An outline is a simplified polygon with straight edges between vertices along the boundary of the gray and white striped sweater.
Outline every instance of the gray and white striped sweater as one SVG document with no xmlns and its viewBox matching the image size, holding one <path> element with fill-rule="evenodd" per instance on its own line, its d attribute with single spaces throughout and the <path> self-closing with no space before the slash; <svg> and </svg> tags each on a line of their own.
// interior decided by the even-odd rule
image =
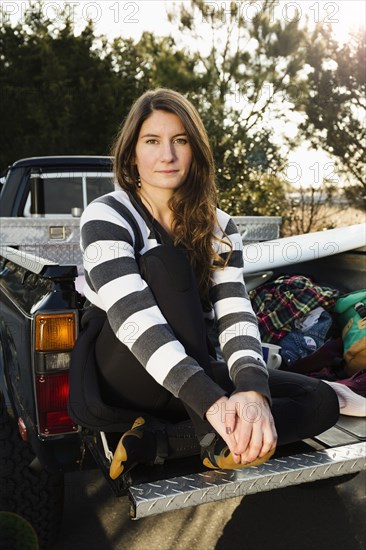
<svg viewBox="0 0 366 550">
<path fill-rule="evenodd" d="M 81 217 L 81 243 L 85 273 L 85 296 L 93 304 L 106 312 L 112 328 L 118 339 L 127 346 L 154 379 L 195 411 L 202 419 L 207 409 L 226 392 L 209 378 L 195 360 L 187 355 L 181 343 L 175 339 L 150 290 L 140 275 L 136 257 L 159 245 L 156 239 L 152 237 L 150 229 L 126 192 L 118 190 L 97 199 L 88 205 Z M 220 347 L 237 391 L 258 391 L 270 399 L 268 384 L 268 372 L 262 357 L 258 326 L 243 281 L 243 259 L 241 238 L 231 218 L 218 208 L 216 235 L 222 238 L 222 227 L 232 244 L 233 252 L 226 268 L 214 270 L 211 294 L 213 309 L 218 325 Z M 214 242 L 219 253 L 225 255 L 231 250 L 227 244 Z M 157 346 L 151 346 L 151 341 L 159 342 Z"/>
</svg>

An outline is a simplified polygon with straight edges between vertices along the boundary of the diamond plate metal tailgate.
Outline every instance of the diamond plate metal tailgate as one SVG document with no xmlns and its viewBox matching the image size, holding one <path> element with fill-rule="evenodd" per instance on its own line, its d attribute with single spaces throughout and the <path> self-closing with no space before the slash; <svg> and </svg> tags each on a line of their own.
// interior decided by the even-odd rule
<svg viewBox="0 0 366 550">
<path fill-rule="evenodd" d="M 280 458 L 275 458 L 260 466 L 237 470 L 213 470 L 187 476 L 177 477 L 152 483 L 146 483 L 130 487 L 129 494 L 131 505 L 131 518 L 136 519 L 183 508 L 271 490 L 357 472 L 366 468 L 366 442 L 361 442 L 319 451 L 313 451 Z"/>
</svg>

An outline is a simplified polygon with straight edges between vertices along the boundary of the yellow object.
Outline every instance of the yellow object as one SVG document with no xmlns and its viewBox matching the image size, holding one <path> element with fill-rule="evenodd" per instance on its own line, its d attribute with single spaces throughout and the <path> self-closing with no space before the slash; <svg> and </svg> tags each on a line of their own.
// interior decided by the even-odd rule
<svg viewBox="0 0 366 550">
<path fill-rule="evenodd" d="M 218 466 L 213 465 L 209 458 L 205 457 L 203 460 L 204 467 L 205 466 L 212 469 L 239 469 L 248 467 L 253 466 L 258 466 L 262 464 L 271 458 L 275 451 L 275 448 L 266 453 L 263 457 L 255 459 L 255 460 L 247 464 L 237 463 L 235 462 L 231 453 L 227 447 L 217 456 L 214 456 Z"/>
<path fill-rule="evenodd" d="M 135 429 L 145 424 L 144 418 L 138 417 L 133 424 L 131 430 L 124 433 L 119 441 L 114 454 L 110 467 L 109 474 L 112 479 L 116 479 L 123 473 L 124 469 L 124 464 L 128 459 L 127 452 L 124 446 L 123 441 L 126 436 L 133 436 L 139 439 L 143 438 L 143 432 Z"/>
<path fill-rule="evenodd" d="M 76 327 L 75 314 L 73 313 L 61 314 L 37 314 L 35 317 L 35 351 L 41 351 L 72 350 L 74 346 L 76 338 Z"/>
</svg>

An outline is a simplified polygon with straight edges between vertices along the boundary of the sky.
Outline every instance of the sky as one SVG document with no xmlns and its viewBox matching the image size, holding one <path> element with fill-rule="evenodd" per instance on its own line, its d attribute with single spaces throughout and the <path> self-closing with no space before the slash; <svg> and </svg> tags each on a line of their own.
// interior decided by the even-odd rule
<svg viewBox="0 0 366 550">
<path fill-rule="evenodd" d="M 166 14 L 167 9 L 173 9 L 175 2 L 166 0 L 152 0 L 114 1 L 102 0 L 96 1 L 80 0 L 68 2 L 70 13 L 75 23 L 76 33 L 83 29 L 88 19 L 92 19 L 95 26 L 96 34 L 105 34 L 109 38 L 121 36 L 138 40 L 143 31 L 151 31 L 160 36 L 177 32 L 168 22 Z M 364 0 L 338 0 L 333 2 L 325 0 L 299 0 L 295 1 L 277 1 L 270 15 L 275 18 L 282 18 L 288 21 L 299 20 L 300 24 L 307 20 L 310 27 L 317 22 L 331 27 L 339 42 L 346 42 L 350 33 L 355 32 L 360 25 L 365 29 L 366 17 L 366 4 Z M 290 153 L 289 162 L 285 169 L 285 175 L 294 185 L 309 184 L 317 185 L 326 177 L 331 177 L 334 182 L 341 181 L 336 172 L 331 158 L 322 150 L 312 150 L 308 143 L 303 143 L 298 149 Z M 10 2 L 4 1 L 0 2 L 0 18 L 10 17 L 12 21 L 22 19 L 29 8 L 28 0 Z M 52 21 L 56 20 L 65 2 L 44 0 L 43 7 L 44 12 Z M 250 6 L 245 2 L 236 2 L 242 15 L 250 20 L 259 8 L 262 0 L 258 0 L 254 5 Z M 229 2 L 218 1 L 206 1 L 207 12 L 222 6 L 229 6 Z M 201 49 L 205 47 L 205 34 L 209 32 L 208 23 L 203 19 L 200 23 L 200 28 L 203 38 Z M 299 115 L 294 115 L 293 121 L 289 122 L 285 130 L 291 134 L 296 131 L 296 122 L 300 120 Z M 189 48 L 190 44 L 182 44 Z M 175 36 L 179 41 L 180 36 Z"/>
<path fill-rule="evenodd" d="M 138 39 L 143 31 L 148 30 L 161 34 L 168 32 L 171 28 L 166 17 L 166 10 L 172 8 L 176 2 L 169 0 L 134 0 L 114 1 L 102 0 L 96 1 L 82 0 L 76 1 L 70 0 L 68 3 L 77 27 L 82 28 L 90 17 L 94 22 L 98 31 L 112 37 L 123 35 Z M 338 39 L 344 41 L 347 37 L 348 32 L 361 24 L 365 25 L 366 4 L 364 0 L 338 0 L 333 2 L 326 0 L 304 0 L 290 1 L 282 0 L 276 2 L 274 7 L 270 12 L 273 17 L 281 17 L 289 21 L 297 19 L 301 22 L 308 18 L 310 25 L 318 22 L 331 26 Z M 13 14 L 18 20 L 29 8 L 27 0 L 9 2 L 5 1 L 0 2 L 3 13 Z M 59 1 L 43 0 L 44 12 L 52 19 L 57 18 L 61 8 L 65 2 Z M 237 1 L 241 14 L 249 20 L 253 18 L 262 1 L 258 0 L 253 6 L 248 6 L 246 2 Z M 230 2 L 221 0 L 213 1 L 206 2 L 208 12 L 213 11 L 222 5 L 229 6 Z M 208 25 L 204 19 L 201 23 L 202 33 Z"/>
</svg>

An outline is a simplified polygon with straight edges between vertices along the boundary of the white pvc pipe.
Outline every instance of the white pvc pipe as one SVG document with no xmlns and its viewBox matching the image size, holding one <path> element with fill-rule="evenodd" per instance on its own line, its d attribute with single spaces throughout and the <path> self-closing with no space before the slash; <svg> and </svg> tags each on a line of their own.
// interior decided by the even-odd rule
<svg viewBox="0 0 366 550">
<path fill-rule="evenodd" d="M 345 227 L 294 236 L 258 243 L 248 244 L 244 245 L 243 258 L 244 256 L 244 273 L 247 274 L 312 260 L 332 255 L 366 246 L 366 223 Z"/>
</svg>

